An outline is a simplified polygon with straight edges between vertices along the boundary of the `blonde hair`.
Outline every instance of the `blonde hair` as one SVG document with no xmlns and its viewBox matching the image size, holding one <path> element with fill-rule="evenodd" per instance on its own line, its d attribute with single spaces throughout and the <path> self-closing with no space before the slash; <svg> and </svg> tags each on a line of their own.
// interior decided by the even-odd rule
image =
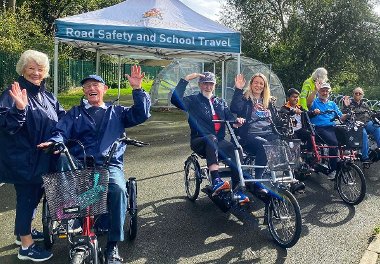
<svg viewBox="0 0 380 264">
<path fill-rule="evenodd" d="M 254 78 L 259 77 L 263 79 L 264 81 L 264 89 L 262 93 L 261 92 L 261 96 L 263 99 L 263 106 L 266 108 L 270 107 L 269 106 L 269 102 L 271 99 L 270 89 L 268 81 L 264 74 L 260 73 L 255 73 L 251 78 L 249 84 L 248 88 L 247 86 L 244 92 L 244 97 L 248 100 L 254 101 L 255 99 L 253 96 L 251 88 L 251 85 L 254 79 Z"/>
<path fill-rule="evenodd" d="M 44 74 L 43 78 L 49 77 L 49 72 L 50 66 L 48 56 L 44 53 L 34 50 L 26 50 L 26 51 L 22 53 L 17 63 L 16 67 L 16 71 L 19 75 L 23 75 L 26 65 L 32 61 L 33 61 L 40 66 L 44 67 Z"/>
</svg>

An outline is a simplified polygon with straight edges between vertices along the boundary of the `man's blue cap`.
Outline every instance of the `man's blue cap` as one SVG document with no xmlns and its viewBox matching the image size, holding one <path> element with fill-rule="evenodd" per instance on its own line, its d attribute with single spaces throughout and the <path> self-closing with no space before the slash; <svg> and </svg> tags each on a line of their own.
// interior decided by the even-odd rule
<svg viewBox="0 0 380 264">
<path fill-rule="evenodd" d="M 99 76 L 97 75 L 90 75 L 88 76 L 81 81 L 80 83 L 83 87 L 83 85 L 87 80 L 94 80 L 102 83 L 105 84 L 104 80 Z"/>
<path fill-rule="evenodd" d="M 203 83 L 207 82 L 211 83 L 216 84 L 216 81 L 215 74 L 210 72 L 203 72 L 204 77 L 199 77 L 199 83 Z"/>
</svg>

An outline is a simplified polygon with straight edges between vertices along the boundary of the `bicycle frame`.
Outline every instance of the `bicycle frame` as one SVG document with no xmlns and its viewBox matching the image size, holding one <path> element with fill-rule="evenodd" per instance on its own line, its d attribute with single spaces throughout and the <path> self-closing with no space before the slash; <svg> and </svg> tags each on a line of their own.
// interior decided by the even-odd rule
<svg viewBox="0 0 380 264">
<path fill-rule="evenodd" d="M 270 178 L 266 178 L 256 179 L 258 178 L 246 179 L 244 178 L 243 169 L 251 169 L 260 168 L 269 169 L 269 166 L 249 165 L 245 165 L 241 163 L 240 155 L 239 150 L 242 154 L 243 149 L 238 140 L 235 134 L 231 125 L 232 122 L 228 121 L 220 120 L 214 120 L 214 122 L 224 122 L 231 137 L 232 141 L 235 147 L 234 150 L 235 156 L 235 160 L 237 167 L 239 175 L 239 180 L 240 178 L 239 184 L 236 188 L 245 188 L 247 183 L 259 183 L 270 182 L 274 185 L 278 187 L 287 184 L 289 184 L 296 181 L 289 163 L 288 165 L 289 173 L 287 176 L 283 175 L 280 177 L 277 176 L 275 171 L 270 170 Z M 220 170 L 224 171 L 230 171 L 230 168 L 225 167 Z M 201 169 L 205 169 L 202 166 Z"/>
</svg>

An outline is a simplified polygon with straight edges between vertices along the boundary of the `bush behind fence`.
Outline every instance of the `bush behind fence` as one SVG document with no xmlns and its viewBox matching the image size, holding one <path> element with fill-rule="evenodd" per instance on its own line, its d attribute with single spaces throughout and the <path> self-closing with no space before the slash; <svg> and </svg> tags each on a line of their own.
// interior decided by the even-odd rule
<svg viewBox="0 0 380 264">
<path fill-rule="evenodd" d="M 76 87 L 80 86 L 80 81 L 85 77 L 91 74 L 95 74 L 96 68 L 95 62 L 91 61 L 67 59 L 65 60 L 59 60 L 58 71 L 58 86 L 59 92 L 65 91 L 72 87 Z M 4 53 L 0 52 L 0 82 L 1 86 L 0 88 L 1 92 L 9 86 L 18 76 L 15 69 L 19 56 L 17 55 Z M 106 83 L 111 88 L 117 88 L 118 84 L 118 63 L 101 62 L 99 75 L 102 76 Z M 142 70 L 148 78 L 153 79 L 158 74 L 162 67 L 142 66 Z M 48 90 L 53 91 L 54 69 L 54 63 L 51 59 L 50 66 L 50 76 L 47 80 Z M 131 64 L 121 64 L 122 87 L 125 86 L 125 80 L 124 76 L 126 73 L 130 73 Z"/>
</svg>

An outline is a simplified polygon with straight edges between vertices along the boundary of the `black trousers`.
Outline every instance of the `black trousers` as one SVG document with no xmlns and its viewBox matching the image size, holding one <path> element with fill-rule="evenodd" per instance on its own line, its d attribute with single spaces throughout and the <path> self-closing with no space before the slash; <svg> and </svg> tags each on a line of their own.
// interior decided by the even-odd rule
<svg viewBox="0 0 380 264">
<path fill-rule="evenodd" d="M 33 214 L 35 209 L 38 205 L 41 199 L 43 192 L 42 184 L 13 184 L 16 191 L 16 210 L 15 227 L 14 234 L 17 235 L 23 236 L 31 234 L 31 223 L 33 218 Z"/>
<path fill-rule="evenodd" d="M 213 164 L 218 164 L 219 160 L 225 160 L 227 164 L 231 169 L 232 173 L 231 177 L 233 188 L 237 185 L 239 181 L 239 175 L 237 167 L 236 160 L 234 152 L 234 146 L 231 142 L 224 140 L 218 140 L 215 135 L 206 135 L 208 136 L 193 138 L 190 143 L 191 149 L 197 154 L 205 157 L 207 163 L 207 167 Z"/>
</svg>

